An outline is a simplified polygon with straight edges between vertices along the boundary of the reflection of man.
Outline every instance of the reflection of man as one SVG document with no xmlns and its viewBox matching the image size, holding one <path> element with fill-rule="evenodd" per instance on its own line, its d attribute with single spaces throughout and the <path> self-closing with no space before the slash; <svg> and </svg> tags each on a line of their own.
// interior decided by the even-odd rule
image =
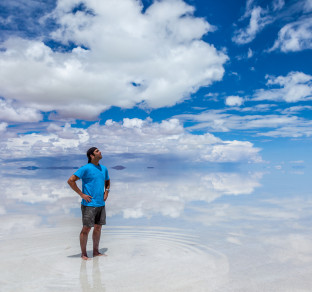
<svg viewBox="0 0 312 292">
<path fill-rule="evenodd" d="M 80 278 L 81 290 L 84 292 L 89 292 L 94 291 L 99 292 L 97 291 L 105 292 L 106 290 L 104 285 L 102 281 L 101 275 L 103 274 L 100 269 L 99 264 L 98 258 L 97 258 L 93 260 L 92 275 L 92 281 L 93 282 L 89 281 L 88 275 L 88 271 L 90 271 L 90 265 L 88 270 L 87 267 L 86 261 L 81 261 L 80 272 Z"/>
<path fill-rule="evenodd" d="M 96 147 L 92 147 L 87 151 L 88 163 L 80 168 L 69 178 L 68 183 L 74 191 L 80 195 L 82 199 L 81 206 L 83 227 L 80 234 L 80 243 L 82 255 L 81 256 L 83 260 L 88 260 L 86 248 L 87 245 L 88 235 L 92 227 L 94 227 L 93 234 L 93 256 L 97 256 L 104 255 L 99 252 L 99 244 L 102 225 L 106 224 L 105 202 L 108 196 L 110 186 L 110 182 L 107 168 L 104 166 L 99 164 L 99 160 L 102 159 L 101 152 Z M 75 182 L 80 179 L 82 180 L 82 192 Z"/>
</svg>

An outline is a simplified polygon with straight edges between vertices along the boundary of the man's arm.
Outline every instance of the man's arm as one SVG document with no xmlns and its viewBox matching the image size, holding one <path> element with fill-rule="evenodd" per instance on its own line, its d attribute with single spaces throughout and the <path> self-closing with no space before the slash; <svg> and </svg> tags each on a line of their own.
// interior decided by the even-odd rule
<svg viewBox="0 0 312 292">
<path fill-rule="evenodd" d="M 105 188 L 104 197 L 104 201 L 108 200 L 107 199 L 110 187 L 110 180 L 106 180 L 105 183 Z"/>
<path fill-rule="evenodd" d="M 79 180 L 79 177 L 75 176 L 77 175 L 73 175 L 67 180 L 69 181 L 67 181 L 71 188 L 77 193 L 81 196 L 81 198 L 88 202 L 90 202 L 91 201 L 92 197 L 83 193 L 82 192 L 79 188 L 76 183 L 77 180 Z"/>
</svg>

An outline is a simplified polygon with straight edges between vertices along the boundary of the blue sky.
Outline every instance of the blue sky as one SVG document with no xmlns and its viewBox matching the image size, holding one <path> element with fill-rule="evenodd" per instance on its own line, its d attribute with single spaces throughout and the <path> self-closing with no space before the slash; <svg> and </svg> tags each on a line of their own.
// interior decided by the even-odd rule
<svg viewBox="0 0 312 292">
<path fill-rule="evenodd" d="M 308 163 L 312 131 L 311 111 L 312 85 L 311 53 L 312 45 L 312 0 L 286 1 L 282 0 L 264 1 L 193 1 L 171 0 L 155 1 L 113 0 L 99 1 L 34 1 L 11 0 L 0 3 L 0 152 L 2 159 L 12 158 L 11 151 L 17 159 L 48 157 L 83 153 L 94 144 L 107 155 L 134 154 L 176 157 L 189 162 L 227 163 L 266 162 L 300 164 Z"/>
</svg>

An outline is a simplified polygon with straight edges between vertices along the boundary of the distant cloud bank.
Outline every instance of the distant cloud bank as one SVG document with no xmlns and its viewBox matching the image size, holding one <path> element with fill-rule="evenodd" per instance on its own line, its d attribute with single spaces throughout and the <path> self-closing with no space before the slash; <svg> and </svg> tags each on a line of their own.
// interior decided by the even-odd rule
<svg viewBox="0 0 312 292">
<path fill-rule="evenodd" d="M 208 161 L 209 162 L 261 162 L 260 148 L 255 148 L 253 144 L 247 141 L 224 141 L 208 133 L 200 135 L 195 135 L 187 132 L 177 118 L 163 121 L 159 123 L 154 122 L 150 119 L 142 120 L 137 118 L 131 119 L 126 118 L 120 123 L 109 120 L 103 125 L 96 123 L 85 129 L 73 127 L 68 123 L 63 127 L 53 124 L 49 125 L 45 132 L 39 133 L 27 133 L 23 135 L 19 134 L 13 135 L 6 129 L 3 130 L 3 137 L 8 137 L 0 142 L 0 153 L 2 158 L 9 158 L 10 154 L 6 150 L 14 151 L 15 158 L 43 156 L 54 156 L 70 154 L 83 154 L 92 145 L 102 146 L 102 151 L 109 154 L 138 153 L 150 155 L 157 154 L 164 154 L 179 157 L 185 161 L 196 162 Z"/>
</svg>

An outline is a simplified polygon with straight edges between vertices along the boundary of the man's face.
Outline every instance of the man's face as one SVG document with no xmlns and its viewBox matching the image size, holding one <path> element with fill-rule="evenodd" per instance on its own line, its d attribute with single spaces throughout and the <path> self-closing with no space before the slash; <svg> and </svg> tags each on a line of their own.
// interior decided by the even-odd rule
<svg viewBox="0 0 312 292">
<path fill-rule="evenodd" d="M 99 159 L 99 160 L 102 159 L 102 155 L 100 150 L 98 149 L 96 149 L 93 153 L 94 158 Z"/>
</svg>

